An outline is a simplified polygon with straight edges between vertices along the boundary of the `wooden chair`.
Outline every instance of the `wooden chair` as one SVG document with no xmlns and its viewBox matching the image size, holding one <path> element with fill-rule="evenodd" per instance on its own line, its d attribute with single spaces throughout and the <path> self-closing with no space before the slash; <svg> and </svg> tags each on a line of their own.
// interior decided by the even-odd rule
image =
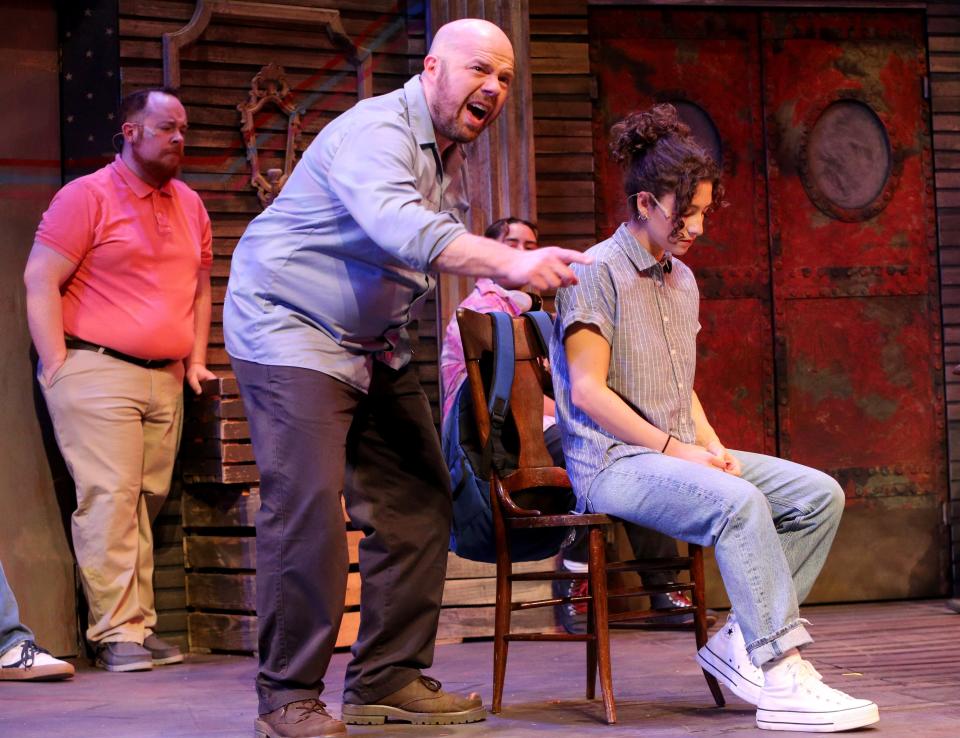
<svg viewBox="0 0 960 738">
<path fill-rule="evenodd" d="M 587 699 L 594 699 L 597 671 L 607 723 L 617 722 L 610 661 L 609 628 L 613 625 L 643 626 L 643 620 L 669 613 L 694 613 L 693 628 L 698 649 L 707 642 L 707 630 L 702 552 L 699 546 L 689 545 L 689 556 L 664 559 L 623 561 L 607 564 L 604 533 L 616 520 L 604 514 L 572 514 L 565 508 L 571 484 L 565 470 L 554 466 L 545 444 L 542 427 L 544 388 L 550 381 L 538 335 L 526 319 L 513 317 L 515 364 L 509 411 L 502 434 L 505 451 L 516 455 L 517 469 L 501 477 L 492 470 L 490 491 L 497 556 L 495 621 L 493 713 L 501 711 L 508 647 L 510 641 L 586 641 Z M 588 572 L 578 573 L 561 569 L 513 574 L 508 539 L 509 532 L 557 527 L 586 528 L 589 542 Z M 494 340 L 491 316 L 460 308 L 457 313 L 480 444 L 485 444 L 491 430 L 487 405 Z M 511 614 L 515 611 L 552 606 L 570 602 L 588 604 L 587 632 L 583 635 L 563 633 L 510 633 Z M 588 595 L 513 603 L 512 583 L 518 581 L 571 580 L 588 580 Z M 608 600 L 665 592 L 689 591 L 694 605 L 667 611 L 636 610 L 609 614 Z M 674 582 L 662 586 L 608 590 L 608 575 L 612 573 L 665 571 L 690 571 L 691 583 Z M 703 672 L 718 707 L 725 701 L 714 676 Z"/>
</svg>

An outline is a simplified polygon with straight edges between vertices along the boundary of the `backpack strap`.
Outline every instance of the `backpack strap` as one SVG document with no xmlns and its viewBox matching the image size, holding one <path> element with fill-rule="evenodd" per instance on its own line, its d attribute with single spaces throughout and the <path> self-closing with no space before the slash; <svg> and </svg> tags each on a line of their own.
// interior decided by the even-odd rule
<svg viewBox="0 0 960 738">
<path fill-rule="evenodd" d="M 534 329 L 534 333 L 538 341 L 541 354 L 545 358 L 549 359 L 549 342 L 553 329 L 553 320 L 549 313 L 542 310 L 533 310 L 521 314 Z M 539 364 L 541 384 L 545 397 L 553 398 L 553 389 L 551 377 L 544 363 Z"/>
<path fill-rule="evenodd" d="M 489 313 L 493 326 L 493 356 L 494 362 L 492 382 L 488 402 L 488 410 L 490 421 L 490 432 L 482 451 L 480 472 L 483 477 L 489 477 L 495 446 L 501 447 L 500 438 L 503 426 L 508 413 L 514 373 L 515 358 L 513 329 L 511 316 L 501 310 Z"/>
<path fill-rule="evenodd" d="M 546 312 L 542 310 L 534 310 L 523 313 L 523 317 L 527 319 L 535 329 L 535 334 L 539 341 L 540 348 L 544 356 L 549 356 L 549 338 L 553 330 L 553 321 L 550 315 Z"/>
</svg>

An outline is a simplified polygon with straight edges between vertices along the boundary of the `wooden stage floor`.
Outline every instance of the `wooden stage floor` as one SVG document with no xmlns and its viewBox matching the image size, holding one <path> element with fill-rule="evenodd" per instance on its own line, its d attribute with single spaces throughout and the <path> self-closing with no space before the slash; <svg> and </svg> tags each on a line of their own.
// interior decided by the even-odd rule
<svg viewBox="0 0 960 738">
<path fill-rule="evenodd" d="M 716 709 L 694 660 L 693 634 L 678 632 L 614 632 L 614 686 L 618 700 L 619 723 L 613 727 L 602 723 L 602 705 L 583 700 L 583 647 L 579 644 L 513 644 L 508 662 L 504 713 L 479 724 L 433 728 L 399 725 L 349 729 L 352 736 L 464 738 L 553 736 L 611 738 L 626 736 L 722 736 L 761 735 L 753 725 L 754 711 L 732 696 L 725 709 Z M 251 737 L 256 704 L 251 682 L 256 667 L 252 658 L 225 656 L 192 656 L 186 664 L 138 674 L 111 674 L 82 665 L 73 682 L 41 684 L 0 682 L 0 737 L 5 738 L 178 738 Z M 803 608 L 818 641 L 806 652 L 831 685 L 878 702 L 882 721 L 859 735 L 920 738 L 960 737 L 960 616 L 945 609 L 941 600 Z M 438 646 L 433 674 L 450 689 L 479 691 L 489 704 L 492 652 L 490 641 Z M 341 681 L 348 654 L 335 655 L 324 698 L 338 715 Z"/>
</svg>

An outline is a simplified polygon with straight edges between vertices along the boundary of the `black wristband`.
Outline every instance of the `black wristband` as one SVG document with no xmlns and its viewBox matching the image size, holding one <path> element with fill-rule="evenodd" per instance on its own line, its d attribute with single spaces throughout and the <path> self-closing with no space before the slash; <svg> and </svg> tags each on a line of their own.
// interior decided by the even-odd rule
<svg viewBox="0 0 960 738">
<path fill-rule="evenodd" d="M 668 433 L 668 437 L 661 451 L 661 453 L 665 453 L 669 444 L 672 440 L 675 440 L 673 435 Z"/>
</svg>

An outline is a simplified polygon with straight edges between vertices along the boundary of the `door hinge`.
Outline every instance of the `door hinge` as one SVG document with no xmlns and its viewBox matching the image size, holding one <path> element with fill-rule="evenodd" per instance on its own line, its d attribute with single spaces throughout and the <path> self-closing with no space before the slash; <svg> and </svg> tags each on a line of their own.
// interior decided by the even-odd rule
<svg viewBox="0 0 960 738">
<path fill-rule="evenodd" d="M 923 99 L 929 101 L 930 99 L 930 91 L 929 78 L 926 74 L 922 78 L 922 93 Z"/>
</svg>

